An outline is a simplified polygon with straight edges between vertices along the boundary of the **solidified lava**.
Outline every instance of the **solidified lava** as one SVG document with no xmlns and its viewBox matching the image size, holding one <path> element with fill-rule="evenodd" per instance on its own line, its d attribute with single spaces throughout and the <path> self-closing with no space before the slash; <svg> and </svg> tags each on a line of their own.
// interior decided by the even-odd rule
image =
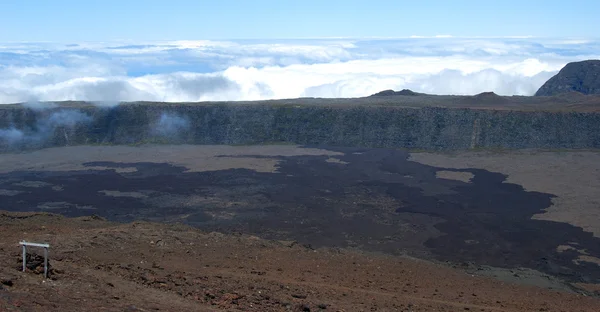
<svg viewBox="0 0 600 312">
<path fill-rule="evenodd" d="M 523 267 L 536 269 L 572 281 L 600 282 L 600 267 L 596 265 L 574 264 L 577 254 L 569 251 L 558 253 L 555 246 L 574 244 L 596 257 L 600 256 L 600 239 L 570 224 L 531 219 L 533 215 L 540 213 L 551 205 L 552 194 L 525 191 L 520 185 L 505 183 L 506 175 L 479 169 L 457 169 L 439 168 L 408 161 L 408 152 L 392 149 L 326 148 L 343 153 L 336 162 L 327 162 L 328 156 L 308 156 L 272 157 L 280 160 L 276 173 L 237 169 L 186 173 L 186 168 L 160 163 L 126 163 L 94 162 L 86 165 L 114 168 L 136 168 L 130 171 L 97 170 L 62 172 L 14 172 L 0 175 L 0 188 L 22 192 L 12 196 L 3 196 L 3 208 L 15 211 L 49 210 L 69 216 L 98 215 L 114 221 L 128 222 L 139 219 L 159 221 L 182 221 L 202 229 L 247 233 L 271 239 L 290 239 L 316 247 L 325 246 L 356 247 L 365 250 L 389 253 L 407 253 L 455 263 L 470 262 L 501 267 Z M 470 182 L 436 178 L 437 171 L 469 172 L 474 176 Z M 21 181 L 39 181 L 46 183 L 36 188 L 18 186 Z M 127 196 L 107 196 L 105 190 L 115 190 Z M 52 185 L 61 185 L 61 191 L 53 190 Z"/>
</svg>

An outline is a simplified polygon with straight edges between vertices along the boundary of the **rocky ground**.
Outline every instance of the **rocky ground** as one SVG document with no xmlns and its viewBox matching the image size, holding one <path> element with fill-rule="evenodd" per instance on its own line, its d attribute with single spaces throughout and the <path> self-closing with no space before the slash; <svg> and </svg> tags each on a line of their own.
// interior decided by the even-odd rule
<svg viewBox="0 0 600 312">
<path fill-rule="evenodd" d="M 170 225 L 140 222 L 125 224 L 111 223 L 96 217 L 83 217 L 72 219 L 45 213 L 13 213 L 1 212 L 0 220 L 0 311 L 308 311 L 598 311 L 600 299 L 580 294 L 502 282 L 491 278 L 476 276 L 447 266 L 410 258 L 369 253 L 346 249 L 328 248 L 315 249 L 290 241 L 270 241 L 247 235 L 210 233 L 182 225 Z M 19 272 L 21 251 L 18 242 L 22 240 L 50 242 L 51 277 L 46 280 L 35 271 Z"/>
<path fill-rule="evenodd" d="M 600 246 L 598 215 L 600 158 L 598 151 L 476 151 L 439 154 L 386 149 L 280 146 L 231 146 L 149 145 L 141 146 L 79 146 L 0 155 L 0 210 L 4 210 L 0 218 L 0 310 L 161 310 L 320 311 L 595 311 L 599 310 Z M 19 272 L 21 258 L 18 242 L 23 239 L 50 243 L 52 272 L 50 280 L 42 280 L 37 265 L 30 261 L 30 272 Z"/>
</svg>

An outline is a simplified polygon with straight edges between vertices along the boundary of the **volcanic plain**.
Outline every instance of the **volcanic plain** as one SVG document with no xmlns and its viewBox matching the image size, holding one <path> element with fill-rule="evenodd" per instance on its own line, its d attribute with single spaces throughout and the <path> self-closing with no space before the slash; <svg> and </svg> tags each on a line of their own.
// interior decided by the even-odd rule
<svg viewBox="0 0 600 312">
<path fill-rule="evenodd" d="M 71 146 L 0 154 L 0 210 L 0 264 L 0 310 L 50 310 L 78 311 L 82 308 L 115 311 L 180 310 L 284 311 L 597 311 L 600 306 L 600 218 L 600 152 L 593 150 L 543 150 L 539 149 L 432 152 L 387 148 L 279 145 L 244 146 L 210 145 L 123 145 L 115 146 Z M 45 280 L 31 270 L 19 273 L 20 253 L 18 241 L 24 239 L 51 243 L 52 278 Z"/>
</svg>

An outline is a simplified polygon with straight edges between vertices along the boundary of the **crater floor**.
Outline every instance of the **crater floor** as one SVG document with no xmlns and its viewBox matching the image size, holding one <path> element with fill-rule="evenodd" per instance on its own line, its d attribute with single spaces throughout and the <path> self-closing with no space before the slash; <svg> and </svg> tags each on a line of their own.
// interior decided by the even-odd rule
<svg viewBox="0 0 600 312">
<path fill-rule="evenodd" d="M 86 146 L 53 148 L 24 153 L 0 155 L 0 209 L 11 211 L 45 211 L 73 217 L 95 215 L 119 222 L 142 220 L 172 223 L 181 222 L 208 231 L 249 234 L 268 239 L 296 241 L 314 247 L 344 247 L 373 252 L 407 255 L 465 266 L 489 266 L 508 269 L 525 268 L 574 283 L 600 283 L 599 194 L 592 191 L 599 188 L 600 153 L 593 151 L 524 151 L 468 152 L 453 154 L 410 153 L 404 150 L 329 147 L 148 145 L 144 146 Z"/>
</svg>

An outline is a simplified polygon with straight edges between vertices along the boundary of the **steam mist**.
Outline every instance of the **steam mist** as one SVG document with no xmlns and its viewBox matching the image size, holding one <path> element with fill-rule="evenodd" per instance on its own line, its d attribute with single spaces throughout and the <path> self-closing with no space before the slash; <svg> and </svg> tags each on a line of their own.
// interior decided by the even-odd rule
<svg viewBox="0 0 600 312">
<path fill-rule="evenodd" d="M 8 129 L 0 129 L 0 145 L 2 145 L 1 143 L 3 142 L 8 145 L 11 145 L 15 143 L 20 142 L 24 139 L 25 135 L 24 135 L 23 131 L 16 129 L 12 127 Z"/>
<path fill-rule="evenodd" d="M 78 124 L 86 124 L 91 122 L 92 118 L 86 114 L 81 112 L 77 110 L 62 110 L 53 113 L 46 119 L 39 124 L 38 130 L 49 130 L 51 131 L 59 127 L 63 127 L 72 128 Z"/>
<path fill-rule="evenodd" d="M 56 111 L 47 111 L 55 105 L 41 106 L 31 106 L 25 105 L 25 106 L 38 111 L 37 120 L 31 125 L 22 129 L 18 129 L 12 126 L 0 130 L 0 147 L 9 148 L 43 147 L 51 141 L 57 139 L 57 134 L 63 142 L 68 145 L 70 141 L 70 135 L 77 126 L 87 125 L 92 121 L 92 117 L 78 110 L 70 109 L 63 109 Z"/>
<path fill-rule="evenodd" d="M 188 118 L 175 113 L 163 112 L 158 119 L 151 128 L 150 132 L 151 136 L 166 139 L 175 139 L 183 137 L 186 131 L 190 130 L 190 122 Z"/>
</svg>

